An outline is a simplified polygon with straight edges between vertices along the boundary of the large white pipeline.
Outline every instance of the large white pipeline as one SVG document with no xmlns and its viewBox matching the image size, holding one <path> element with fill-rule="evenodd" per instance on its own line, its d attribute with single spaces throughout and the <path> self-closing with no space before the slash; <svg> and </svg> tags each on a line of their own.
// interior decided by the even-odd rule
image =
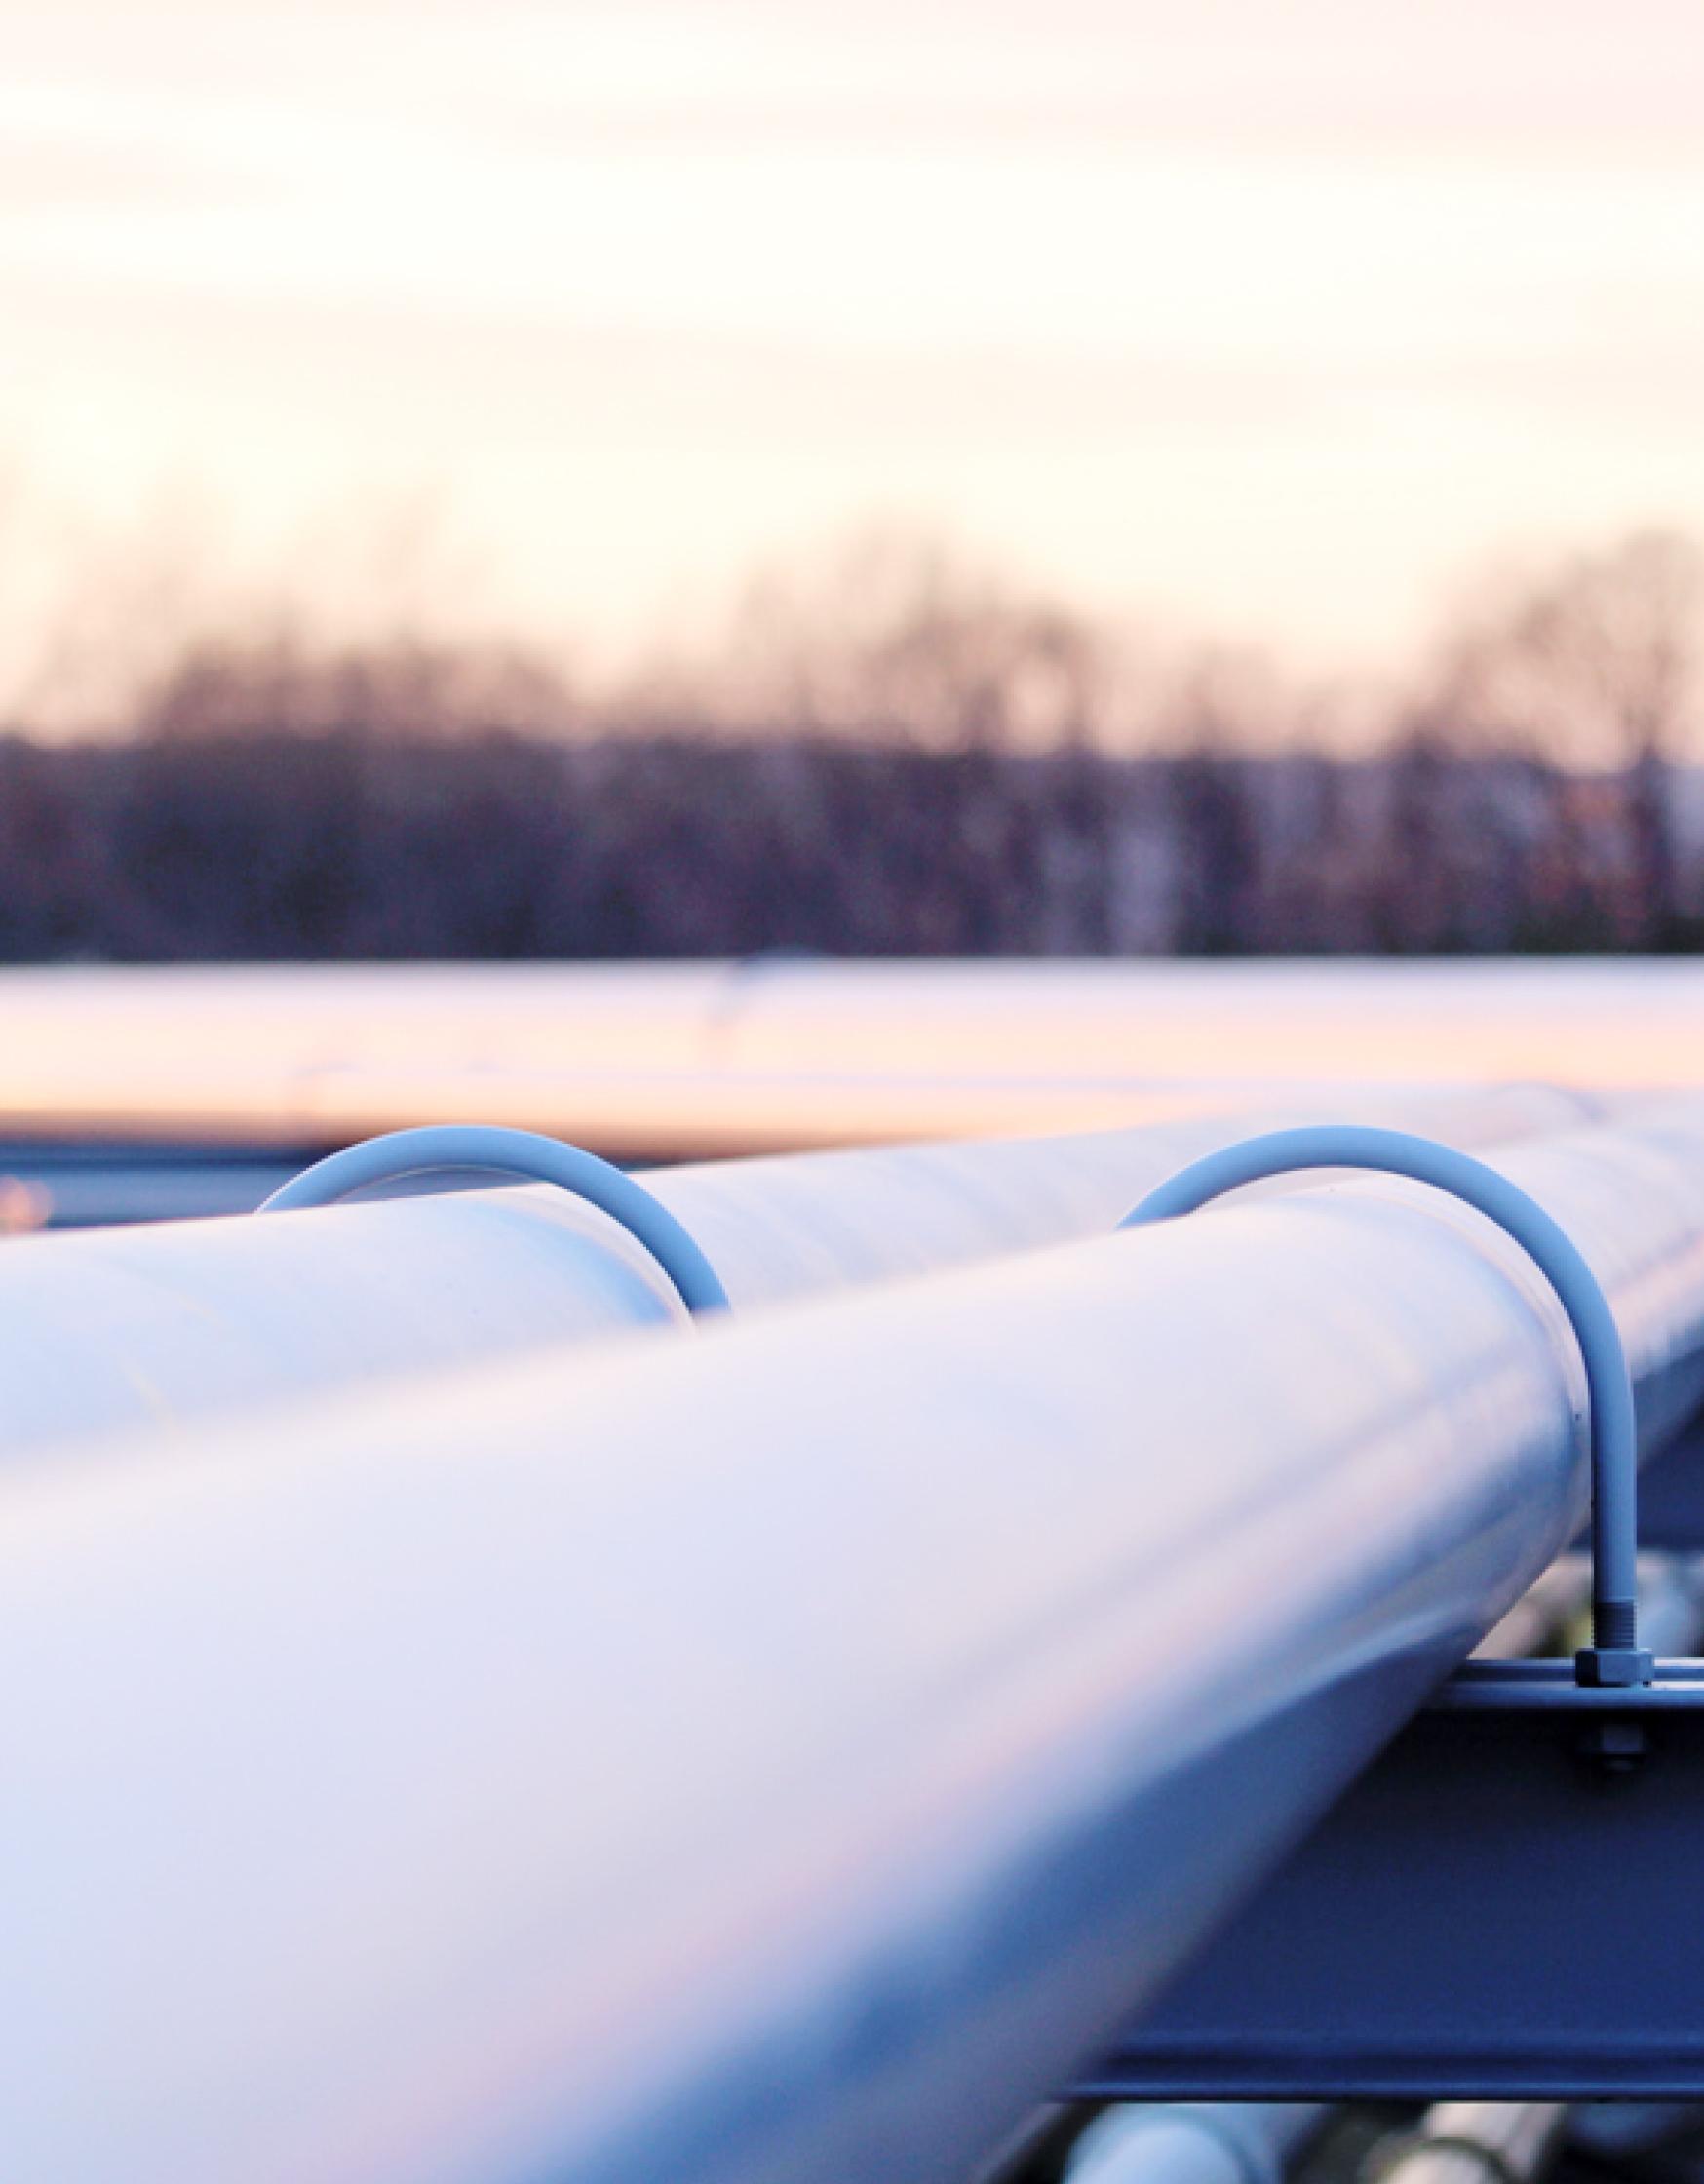
<svg viewBox="0 0 1704 2184">
<path fill-rule="evenodd" d="M 1582 1512 L 1578 1368 L 1549 1294 L 1472 1218 L 1382 1182 L 1241 1207 L 720 1326 L 701 1338 L 442 1377 L 108 1461 L 41 1465 L 6 1480 L 0 1546 L 0 2148 L 21 2184 L 659 2184 L 934 2183 L 961 2172 L 1109 2038 L 1554 1556 Z M 1606 1284 L 1627 1343 L 1646 1432 L 1670 1427 L 1704 1389 L 1704 1111 L 1515 1150 L 1501 1164 L 1566 1226 Z"/>
<path fill-rule="evenodd" d="M 553 1187 L 407 1198 L 321 1210 L 13 1239 L 0 1246 L 0 1321 L 7 1329 L 8 1369 L 0 1378 L 0 1458 L 101 1429 L 118 1431 L 310 1394 L 348 1384 L 677 1323 L 682 1308 L 657 1265 L 612 1222 Z M 1152 1185 L 1197 1153 L 1278 1120 L 1298 1119 L 1296 1109 L 1065 1139 L 995 1141 L 782 1157 L 653 1172 L 644 1182 L 705 1250 L 739 1309 L 1108 1229 Z M 1582 1102 L 1539 1087 L 1349 1103 L 1349 1111 L 1476 1145 L 1577 1122 Z"/>
<path fill-rule="evenodd" d="M 561 1133 L 609 1152 L 663 1158 L 955 1135 L 1103 1129 L 1166 1118 L 1181 1091 L 1229 1109 L 1337 1086 L 1547 1081 L 1641 1091 L 1694 1084 L 1704 969 L 1695 958 L 1515 960 L 1024 961 L 212 965 L 0 968 L 0 1128 L 232 1136 L 250 1143 L 327 1143 L 407 1124 L 484 1120 Z"/>
</svg>

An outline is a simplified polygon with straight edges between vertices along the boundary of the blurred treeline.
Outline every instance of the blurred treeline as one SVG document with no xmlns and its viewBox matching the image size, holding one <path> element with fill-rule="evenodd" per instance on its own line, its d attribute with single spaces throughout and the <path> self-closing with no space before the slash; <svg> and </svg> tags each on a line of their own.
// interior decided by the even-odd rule
<svg viewBox="0 0 1704 2184">
<path fill-rule="evenodd" d="M 928 552 L 866 557 L 832 594 L 755 593 L 716 661 L 682 662 L 592 700 L 560 670 L 513 651 L 405 641 L 335 649 L 293 634 L 189 644 L 98 736 L 50 741 L 22 726 L 0 740 L 0 957 L 11 960 L 353 957 L 691 956 L 788 948 L 852 954 L 1420 952 L 1694 948 L 1704 942 L 1704 792 L 1694 716 L 1699 566 L 1684 540 L 1651 533 L 1495 588 L 1462 607 L 1407 687 L 1385 692 L 1298 692 L 1257 665 L 1208 649 L 1156 666 L 1087 619 L 1011 594 Z"/>
</svg>

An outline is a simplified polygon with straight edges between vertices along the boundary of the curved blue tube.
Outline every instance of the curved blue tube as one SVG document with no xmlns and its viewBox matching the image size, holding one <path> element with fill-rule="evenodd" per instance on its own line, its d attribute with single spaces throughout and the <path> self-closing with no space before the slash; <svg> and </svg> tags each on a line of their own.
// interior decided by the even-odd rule
<svg viewBox="0 0 1704 2184">
<path fill-rule="evenodd" d="M 1588 1386 L 1592 1487 L 1593 1643 L 1575 1658 L 1581 1683 L 1625 1685 L 1650 1682 L 1654 1663 L 1637 1642 L 1637 1422 L 1631 1380 L 1621 1337 L 1602 1286 L 1574 1243 L 1539 1203 L 1494 1169 L 1455 1149 L 1409 1133 L 1364 1125 L 1323 1125 L 1277 1130 L 1206 1154 L 1152 1190 L 1118 1226 L 1122 1228 L 1177 1218 L 1247 1184 L 1308 1168 L 1360 1168 L 1388 1173 L 1434 1186 L 1482 1212 L 1521 1245 L 1547 1277 L 1564 1306 L 1578 1342 Z"/>
<path fill-rule="evenodd" d="M 552 1183 L 609 1215 L 651 1254 L 692 1314 L 728 1309 L 729 1300 L 720 1278 L 687 1229 L 657 1198 L 624 1171 L 587 1151 L 541 1135 L 513 1128 L 478 1125 L 444 1125 L 405 1129 L 372 1138 L 332 1154 L 307 1168 L 265 1199 L 260 1212 L 329 1205 L 369 1186 L 435 1171 L 470 1170 Z"/>
</svg>

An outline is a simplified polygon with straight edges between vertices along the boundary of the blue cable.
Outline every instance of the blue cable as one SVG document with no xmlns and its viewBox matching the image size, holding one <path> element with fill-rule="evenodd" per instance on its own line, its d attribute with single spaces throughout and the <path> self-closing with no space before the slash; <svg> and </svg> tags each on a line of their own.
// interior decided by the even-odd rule
<svg viewBox="0 0 1704 2184">
<path fill-rule="evenodd" d="M 1479 1210 L 1521 1245 L 1549 1280 L 1573 1329 L 1583 1361 L 1588 1391 L 1592 1486 L 1593 1644 L 1576 1655 L 1576 1678 L 1583 1684 L 1625 1686 L 1652 1681 L 1652 1656 L 1639 1648 L 1637 1634 L 1637 1420 L 1631 1378 L 1620 1334 L 1603 1287 L 1570 1237 L 1534 1199 L 1490 1166 L 1452 1148 L 1412 1134 L 1362 1125 L 1325 1125 L 1277 1130 L 1209 1153 L 1159 1185 L 1118 1225 L 1121 1228 L 1178 1218 L 1243 1185 L 1309 1168 L 1366 1168 L 1429 1184 Z"/>
<path fill-rule="evenodd" d="M 718 1274 L 681 1223 L 657 1198 L 624 1171 L 587 1151 L 538 1134 L 497 1126 L 446 1125 L 405 1129 L 370 1139 L 321 1159 L 271 1194 L 258 1210 L 278 1211 L 331 1204 L 364 1188 L 415 1175 L 451 1170 L 477 1171 L 555 1184 L 608 1215 L 651 1254 L 690 1312 L 698 1314 L 728 1309 L 730 1301 Z"/>
</svg>

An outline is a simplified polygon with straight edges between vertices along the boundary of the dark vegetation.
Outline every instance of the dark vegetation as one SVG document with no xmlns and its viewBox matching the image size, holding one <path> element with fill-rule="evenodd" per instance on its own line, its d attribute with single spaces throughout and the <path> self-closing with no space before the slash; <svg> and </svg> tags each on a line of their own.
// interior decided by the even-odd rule
<svg viewBox="0 0 1704 2184">
<path fill-rule="evenodd" d="M 1381 703 L 1299 697 L 1247 668 L 1211 656 L 1146 680 L 1091 625 L 966 581 L 925 556 L 897 583 L 862 582 L 837 613 L 759 598 L 717 665 L 592 705 L 535 662 L 402 644 L 340 655 L 291 641 L 189 646 L 114 733 L 63 742 L 18 731 L 0 741 L 0 957 L 4 960 L 716 956 L 783 948 L 855 954 L 1423 952 L 1694 948 L 1704 941 L 1704 796 L 1691 763 L 1696 571 L 1689 548 L 1663 535 L 1579 559 L 1485 605 L 1441 643 L 1415 688 Z"/>
</svg>

